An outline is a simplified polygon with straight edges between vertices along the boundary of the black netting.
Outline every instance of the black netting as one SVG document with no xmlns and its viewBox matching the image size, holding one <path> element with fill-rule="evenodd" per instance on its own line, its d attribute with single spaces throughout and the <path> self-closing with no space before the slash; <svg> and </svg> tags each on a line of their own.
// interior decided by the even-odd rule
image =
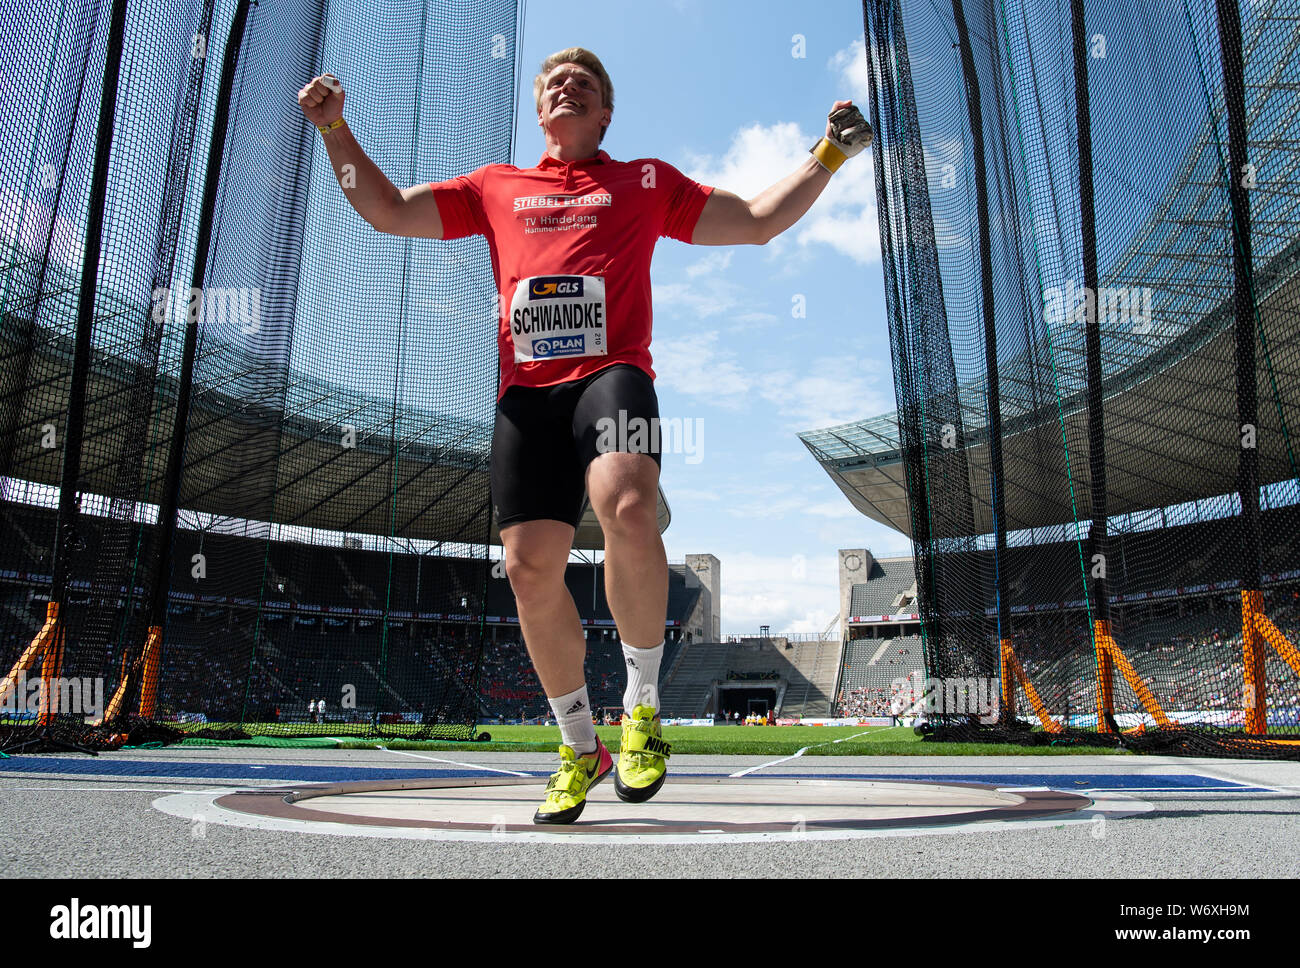
<svg viewBox="0 0 1300 968">
<path fill-rule="evenodd" d="M 1177 751 L 1240 750 L 1267 755 L 1300 755 L 1300 503 L 1296 434 L 1300 429 L 1300 215 L 1292 182 L 1300 77 L 1295 4 L 1090 0 L 1050 4 L 955 0 L 930 5 L 867 0 L 864 5 L 876 146 L 879 211 L 902 454 L 909 496 L 927 675 L 938 678 L 998 676 L 1011 685 L 996 724 L 938 711 L 943 735 L 1000 735 L 1025 742 L 1024 722 L 1065 742 L 1065 726 L 1101 741 Z M 1017 662 L 1038 702 L 1011 671 Z"/>
<path fill-rule="evenodd" d="M 3 121 L 0 298 L 0 673 L 35 654 L 6 690 L 0 742 L 24 737 L 37 727 L 27 696 L 41 673 L 98 684 L 106 705 L 125 682 L 118 722 L 98 732 L 81 730 L 82 709 L 58 716 L 59 734 L 100 741 L 125 734 L 143 700 L 153 723 L 190 720 L 252 732 L 358 732 L 469 737 L 476 722 L 492 533 L 487 468 L 496 381 L 495 292 L 485 240 L 442 242 L 381 235 L 352 211 L 317 133 L 297 106 L 297 90 L 324 70 L 344 81 L 348 126 L 397 187 L 440 180 L 509 158 L 514 119 L 516 0 L 325 4 L 324 0 L 175 0 L 144 6 L 82 0 L 31 6 L 2 0 L 0 117 Z M 48 598 L 58 603 L 58 634 L 43 648 Z M 323 723 L 308 706 L 326 700 Z M 62 655 L 57 670 L 40 657 Z"/>
</svg>

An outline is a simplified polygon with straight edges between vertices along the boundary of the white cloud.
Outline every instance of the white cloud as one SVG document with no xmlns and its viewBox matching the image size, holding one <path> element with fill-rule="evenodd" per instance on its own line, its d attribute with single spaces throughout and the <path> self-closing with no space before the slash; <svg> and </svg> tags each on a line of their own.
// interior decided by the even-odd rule
<svg viewBox="0 0 1300 968">
<path fill-rule="evenodd" d="M 653 305 L 659 311 L 692 319 L 698 319 L 724 315 L 736 322 L 777 318 L 769 313 L 738 312 L 745 304 L 743 287 L 726 276 L 734 255 L 734 249 L 714 251 L 685 268 L 683 277 L 678 277 L 672 282 L 652 282 Z"/>
<path fill-rule="evenodd" d="M 828 61 L 828 68 L 837 73 L 840 84 L 845 94 L 869 117 L 868 104 L 870 98 L 869 79 L 864 40 L 858 39 L 845 48 L 835 53 Z"/>
<path fill-rule="evenodd" d="M 734 254 L 734 249 L 727 249 L 713 252 L 705 256 L 692 265 L 686 268 L 685 273 L 689 278 L 697 278 L 725 271 L 731 264 Z"/>
<path fill-rule="evenodd" d="M 782 256 L 791 243 L 805 249 L 831 248 L 863 265 L 879 262 L 880 256 L 871 155 L 865 151 L 844 165 L 803 218 L 769 245 L 774 258 Z M 823 131 L 809 133 L 793 122 L 780 122 L 770 125 L 752 124 L 737 131 L 723 156 L 689 155 L 688 173 L 691 178 L 751 199 L 789 175 L 807 160 L 809 147 Z"/>
<path fill-rule="evenodd" d="M 806 498 L 796 492 L 762 497 L 753 497 L 746 499 L 732 498 L 725 510 L 728 515 L 746 521 L 769 520 L 781 520 L 805 513 L 808 506 Z"/>
<path fill-rule="evenodd" d="M 742 553 L 727 555 L 722 561 L 722 615 L 725 634 L 756 632 L 761 625 L 770 625 L 773 633 L 792 632 L 821 632 L 832 618 L 838 614 L 838 565 L 836 555 L 832 552 L 783 556 Z"/>
<path fill-rule="evenodd" d="M 652 297 L 654 306 L 660 310 L 673 310 L 691 318 L 705 318 L 724 314 L 737 305 L 739 287 L 725 280 L 714 277 L 706 280 L 704 284 L 694 284 L 686 282 L 652 283 Z"/>
<path fill-rule="evenodd" d="M 812 139 L 794 122 L 779 122 L 769 126 L 755 123 L 737 130 L 726 153 L 719 158 L 689 153 L 688 176 L 705 184 L 716 186 L 746 198 L 751 198 L 790 174 L 804 159 Z"/>
<path fill-rule="evenodd" d="M 771 328 L 780 321 L 777 315 L 764 312 L 752 312 L 740 314 L 732 314 L 730 318 L 734 321 L 733 325 L 726 327 L 726 332 L 731 334 L 742 333 L 748 334 Z"/>
<path fill-rule="evenodd" d="M 766 555 L 743 551 L 734 553 L 718 552 L 721 562 L 723 635 L 756 632 L 761 625 L 770 625 L 774 635 L 785 632 L 820 633 L 839 612 L 838 548 L 866 547 L 879 557 L 911 553 L 907 538 L 867 521 L 875 540 L 863 540 L 862 528 L 847 529 L 842 525 L 835 525 L 836 533 L 826 551 L 798 552 L 787 555 Z"/>
<path fill-rule="evenodd" d="M 833 488 L 829 489 L 830 497 L 824 496 L 829 492 L 819 484 L 813 487 L 783 483 L 749 484 L 730 479 L 727 485 L 725 514 L 744 520 L 777 520 L 807 516 L 822 519 L 826 518 L 859 520 L 863 517 Z M 809 461 L 814 460 L 810 455 L 806 455 Z"/>
<path fill-rule="evenodd" d="M 809 537 L 832 544 L 838 548 L 867 548 L 876 557 L 910 556 L 913 550 L 910 538 L 894 529 L 852 511 L 852 523 L 846 525 L 833 517 L 809 530 Z M 842 498 L 845 508 L 853 508 L 846 498 Z"/>
<path fill-rule="evenodd" d="M 659 382 L 685 395 L 706 398 L 714 404 L 731 409 L 744 407 L 753 379 L 735 360 L 732 353 L 718 349 L 719 332 L 714 330 L 655 340 L 653 351 L 654 367 Z"/>
<path fill-rule="evenodd" d="M 802 246 L 812 246 L 818 243 L 825 244 L 863 265 L 879 263 L 881 256 L 878 225 L 875 204 L 837 205 L 831 210 L 818 213 L 796 238 Z M 865 190 L 870 190 L 870 177 L 865 176 L 854 180 Z M 836 194 L 848 196 L 850 192 L 844 191 Z M 832 189 L 828 188 L 826 195 L 832 195 Z M 834 177 L 839 178 L 845 169 Z"/>
<path fill-rule="evenodd" d="M 747 332 L 776 323 L 780 317 L 773 313 L 753 310 L 742 311 L 747 304 L 746 289 L 726 276 L 734 254 L 734 248 L 711 254 L 687 267 L 681 277 L 672 282 L 652 282 L 652 296 L 656 311 L 695 320 L 725 315 L 732 323 L 725 328 L 729 333 Z"/>
<path fill-rule="evenodd" d="M 789 420 L 796 430 L 807 430 L 849 422 L 889 410 L 893 406 L 891 369 L 888 358 L 846 357 L 820 357 L 807 368 L 797 371 L 782 370 L 765 373 L 759 385 L 762 396 L 777 407 L 779 414 Z"/>
<path fill-rule="evenodd" d="M 784 419 L 792 432 L 842 424 L 890 410 L 894 404 L 890 363 L 887 357 L 851 356 L 821 357 L 804 369 L 760 370 L 743 366 L 715 329 L 656 340 L 654 347 L 654 366 L 659 382 L 684 395 L 730 410 L 753 409 L 752 392 L 775 407 L 776 415 Z"/>
<path fill-rule="evenodd" d="M 809 505 L 805 509 L 805 513 L 822 517 L 853 519 L 861 517 L 861 514 L 842 496 L 839 500 Z"/>
<path fill-rule="evenodd" d="M 675 507 L 678 502 L 707 501 L 718 501 L 722 499 L 722 495 L 715 491 L 681 487 L 673 487 L 671 493 L 665 492 L 668 497 L 670 506 Z"/>
</svg>

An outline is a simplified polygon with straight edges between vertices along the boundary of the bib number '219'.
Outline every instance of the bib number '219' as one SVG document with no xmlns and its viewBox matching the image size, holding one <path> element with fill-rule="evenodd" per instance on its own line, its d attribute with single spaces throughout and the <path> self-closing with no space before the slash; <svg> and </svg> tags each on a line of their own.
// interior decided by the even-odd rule
<svg viewBox="0 0 1300 968">
<path fill-rule="evenodd" d="M 556 358 L 607 355 L 605 281 L 602 277 L 577 275 L 533 276 L 518 281 L 510 309 L 510 330 L 515 350 L 515 363 Z"/>
</svg>

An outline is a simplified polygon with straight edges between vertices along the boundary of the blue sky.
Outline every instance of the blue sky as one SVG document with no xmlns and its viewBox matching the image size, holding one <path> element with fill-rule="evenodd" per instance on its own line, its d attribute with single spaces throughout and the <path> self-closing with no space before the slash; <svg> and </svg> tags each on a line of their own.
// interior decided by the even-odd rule
<svg viewBox="0 0 1300 968">
<path fill-rule="evenodd" d="M 662 416 L 698 420 L 704 431 L 698 463 L 681 454 L 664 456 L 662 482 L 674 518 L 664 538 L 670 560 L 707 551 L 722 560 L 724 635 L 755 630 L 763 623 L 784 631 L 820 631 L 838 611 L 837 548 L 866 546 L 878 555 L 910 553 L 910 541 L 856 513 L 796 437 L 797 432 L 880 414 L 894 407 L 870 153 L 848 162 L 804 219 L 768 246 L 698 247 L 661 239 L 652 268 L 655 303 L 653 351 Z M 515 162 L 532 166 L 545 150 L 532 101 L 532 80 L 544 56 L 568 46 L 585 46 L 600 56 L 615 86 L 615 115 L 602 147 L 617 159 L 659 157 L 699 180 L 750 197 L 795 169 L 822 131 L 832 102 L 843 97 L 867 103 L 861 5 L 850 0 L 798 5 L 777 2 L 565 3 L 531 1 L 524 26 Z M 793 318 L 797 302 L 806 304 L 806 318 Z"/>
</svg>

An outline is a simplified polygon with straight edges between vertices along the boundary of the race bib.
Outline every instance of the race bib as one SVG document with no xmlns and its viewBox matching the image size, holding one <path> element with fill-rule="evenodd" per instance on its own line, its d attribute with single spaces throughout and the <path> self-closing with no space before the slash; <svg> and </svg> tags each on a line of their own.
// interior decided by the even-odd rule
<svg viewBox="0 0 1300 968">
<path fill-rule="evenodd" d="M 515 363 L 566 357 L 607 356 L 605 282 L 601 276 L 555 275 L 522 278 L 516 286 L 510 310 L 510 330 L 515 350 Z"/>
</svg>

